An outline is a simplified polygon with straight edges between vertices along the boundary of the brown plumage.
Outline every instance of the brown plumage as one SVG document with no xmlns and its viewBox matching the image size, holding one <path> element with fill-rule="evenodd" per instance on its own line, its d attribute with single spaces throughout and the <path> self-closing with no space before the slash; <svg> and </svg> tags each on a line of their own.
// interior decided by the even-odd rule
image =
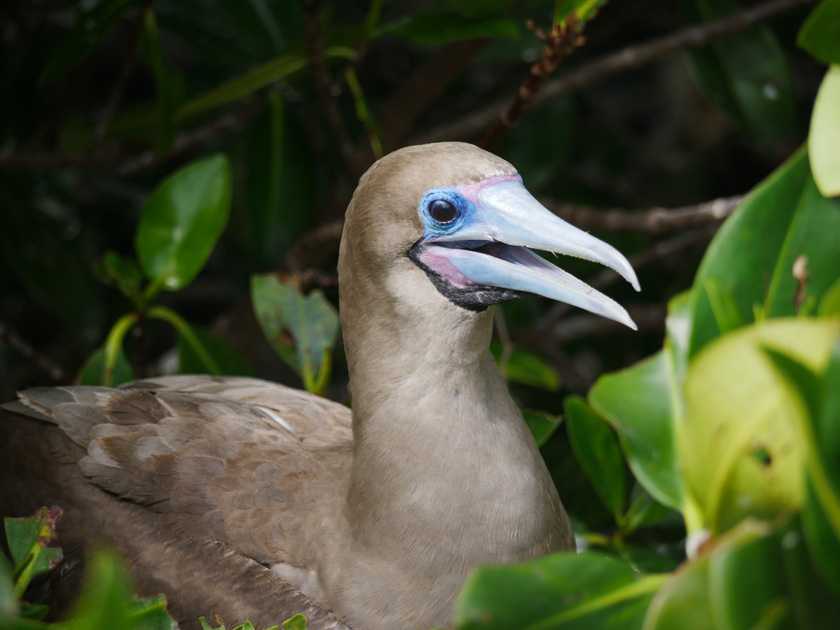
<svg viewBox="0 0 840 630">
<path fill-rule="evenodd" d="M 509 163 L 469 145 L 451 143 L 406 148 L 379 161 L 363 177 L 348 209 L 340 257 L 341 315 L 350 373 L 354 410 L 289 388 L 253 379 L 174 376 L 134 382 L 115 389 L 92 387 L 35 388 L 22 393 L 0 418 L 3 515 L 26 515 L 41 505 L 59 504 L 66 511 L 58 533 L 72 571 L 85 547 L 102 539 L 124 553 L 141 593 L 166 592 L 171 610 L 185 628 L 197 627 L 198 616 L 218 612 L 230 626 L 249 619 L 260 627 L 277 623 L 298 612 L 306 615 L 313 630 L 351 626 L 357 630 L 416 629 L 448 625 L 455 595 L 469 569 L 478 564 L 522 560 L 575 546 L 570 525 L 538 450 L 489 353 L 493 308 L 465 309 L 446 298 L 406 254 L 425 232 L 417 207 L 425 192 L 436 187 L 467 185 L 516 174 Z"/>
</svg>

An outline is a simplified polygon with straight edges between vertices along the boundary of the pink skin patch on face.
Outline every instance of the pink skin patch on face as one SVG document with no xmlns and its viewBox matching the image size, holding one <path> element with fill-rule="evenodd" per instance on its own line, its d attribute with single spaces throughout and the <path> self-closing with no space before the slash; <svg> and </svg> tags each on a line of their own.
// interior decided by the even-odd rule
<svg viewBox="0 0 840 630">
<path fill-rule="evenodd" d="M 479 203 L 478 194 L 483 188 L 505 182 L 515 182 L 522 183 L 522 179 L 520 175 L 505 175 L 493 176 L 473 184 L 456 187 L 457 191 L 465 198 L 477 205 Z"/>
<path fill-rule="evenodd" d="M 418 257 L 424 264 L 453 286 L 460 288 L 466 288 L 473 284 L 462 272 L 455 267 L 447 256 L 445 248 L 437 247 L 425 247 Z"/>
</svg>

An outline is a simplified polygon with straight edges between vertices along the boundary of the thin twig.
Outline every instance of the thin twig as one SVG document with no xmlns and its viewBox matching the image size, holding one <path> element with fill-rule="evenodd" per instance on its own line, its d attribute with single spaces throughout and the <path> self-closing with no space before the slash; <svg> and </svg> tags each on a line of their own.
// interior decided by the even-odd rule
<svg viewBox="0 0 840 630">
<path fill-rule="evenodd" d="M 205 125 L 181 134 L 176 138 L 168 152 L 164 154 L 156 154 L 152 151 L 146 151 L 121 162 L 117 168 L 117 172 L 121 175 L 130 175 L 158 165 L 187 152 L 203 143 L 240 129 L 244 124 L 257 116 L 265 107 L 267 103 L 267 97 L 263 96 L 246 106 L 223 116 Z"/>
<path fill-rule="evenodd" d="M 627 232 L 656 234 L 719 223 L 732 213 L 745 197 L 741 195 L 717 199 L 694 205 L 668 209 L 660 207 L 656 207 L 643 211 L 630 211 L 623 209 L 614 209 L 604 210 L 590 207 L 564 203 L 542 198 L 541 202 L 559 217 L 583 230 L 596 230 L 608 232 Z"/>
<path fill-rule="evenodd" d="M 584 23 L 579 23 L 573 13 L 564 23 L 554 24 L 549 32 L 545 33 L 538 28 L 533 21 L 528 21 L 527 26 L 544 44 L 540 59 L 531 65 L 528 75 L 520 86 L 516 97 L 502 112 L 489 128 L 478 145 L 487 150 L 495 146 L 508 130 L 516 126 L 526 110 L 532 103 L 545 82 L 555 71 L 559 63 L 585 42 L 583 34 Z"/>
<path fill-rule="evenodd" d="M 20 354 L 27 360 L 32 362 L 49 375 L 55 381 L 62 382 L 68 380 L 68 375 L 64 368 L 52 360 L 42 355 L 29 343 L 7 327 L 7 326 L 0 321 L 0 338 Z"/>
<path fill-rule="evenodd" d="M 715 234 L 719 225 L 710 225 L 678 235 L 673 238 L 660 241 L 648 249 L 640 251 L 628 258 L 633 268 L 637 270 L 659 261 L 682 255 L 695 246 L 707 243 Z M 536 325 L 539 330 L 550 330 L 562 318 L 574 308 L 564 303 L 557 303 L 552 306 Z M 594 289 L 602 290 L 619 281 L 622 277 L 610 269 L 604 269 L 586 281 Z"/>
<path fill-rule="evenodd" d="M 666 36 L 628 47 L 586 64 L 577 70 L 548 82 L 534 99 L 532 105 L 536 106 L 580 90 L 614 75 L 631 70 L 687 50 L 699 48 L 715 40 L 744 31 L 756 25 L 798 8 L 812 4 L 814 0 L 773 0 L 705 24 L 688 27 Z M 497 101 L 479 110 L 472 111 L 466 116 L 436 128 L 415 138 L 417 143 L 433 142 L 473 137 L 493 121 L 506 104 L 506 99 Z"/>
</svg>

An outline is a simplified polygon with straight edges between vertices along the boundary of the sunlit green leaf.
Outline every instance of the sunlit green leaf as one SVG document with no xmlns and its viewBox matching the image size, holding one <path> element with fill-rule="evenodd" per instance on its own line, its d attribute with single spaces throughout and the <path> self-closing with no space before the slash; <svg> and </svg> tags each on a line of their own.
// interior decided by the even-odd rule
<svg viewBox="0 0 840 630">
<path fill-rule="evenodd" d="M 813 176 L 822 195 L 826 197 L 834 197 L 840 195 L 840 143 L 836 142 L 840 134 L 840 65 L 833 65 L 829 69 L 820 87 L 814 106 L 808 140 L 808 148 Z M 834 26 L 836 40 L 840 41 L 837 31 L 840 16 Z M 840 1 L 836 4 L 840 9 Z"/>
<path fill-rule="evenodd" d="M 556 0 L 554 14 L 554 22 L 559 23 L 565 21 L 574 13 L 579 22 L 584 22 L 590 19 L 596 15 L 599 8 L 605 4 L 607 0 Z"/>
<path fill-rule="evenodd" d="M 840 0 L 823 0 L 816 5 L 799 31 L 797 39 L 798 45 L 826 64 L 840 64 L 840 38 L 837 30 L 840 23 Z"/>
<path fill-rule="evenodd" d="M 840 333 L 840 321 L 824 320 L 785 319 L 767 321 L 724 336 L 709 346 L 690 364 L 685 383 L 686 420 L 680 432 L 680 461 L 687 488 L 700 507 L 704 526 L 716 533 L 725 531 L 746 516 L 773 518 L 784 511 L 801 507 L 803 498 L 803 445 L 797 425 L 797 409 L 779 377 L 765 358 L 763 348 L 768 347 L 789 353 L 813 368 L 826 364 L 833 339 Z"/>
<path fill-rule="evenodd" d="M 19 594 L 23 592 L 31 579 L 52 569 L 63 559 L 63 550 L 55 545 L 57 537 L 56 528 L 63 511 L 59 508 L 49 508 L 42 507 L 30 518 L 4 518 L 6 539 L 15 567 L 14 576 L 20 585 Z"/>
<path fill-rule="evenodd" d="M 113 29 L 126 9 L 136 2 L 136 0 L 102 0 L 92 9 L 83 15 L 73 27 L 65 34 L 51 54 L 40 75 L 39 81 L 42 85 L 52 80 L 88 56 L 105 38 Z"/>
<path fill-rule="evenodd" d="M 594 553 L 566 553 L 549 556 L 538 561 L 503 567 L 489 567 L 477 569 L 468 577 L 456 602 L 453 617 L 457 630 L 533 630 L 603 628 L 625 630 L 638 629 L 651 597 L 663 580 L 659 575 L 638 579 L 631 567 L 623 562 Z"/>
<path fill-rule="evenodd" d="M 231 188 L 230 168 L 224 155 L 215 155 L 195 162 L 179 170 L 162 182 L 153 192 L 142 209 L 135 245 L 146 276 L 155 284 L 169 290 L 181 289 L 192 281 L 204 265 L 226 225 L 230 208 Z"/>
<path fill-rule="evenodd" d="M 307 624 L 306 616 L 305 618 L 302 614 L 297 614 L 282 623 L 283 630 L 306 630 Z"/>
<path fill-rule="evenodd" d="M 617 521 L 624 510 L 628 488 L 624 462 L 616 435 L 610 426 L 599 416 L 590 409 L 584 399 L 576 396 L 569 396 L 564 401 L 566 425 L 572 447 L 581 466 L 601 499 Z"/>
</svg>

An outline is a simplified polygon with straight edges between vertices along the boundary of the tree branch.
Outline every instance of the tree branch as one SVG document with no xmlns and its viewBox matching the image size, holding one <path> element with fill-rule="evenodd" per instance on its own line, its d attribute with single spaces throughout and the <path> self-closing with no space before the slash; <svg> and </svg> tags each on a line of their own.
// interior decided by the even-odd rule
<svg viewBox="0 0 840 630">
<path fill-rule="evenodd" d="M 715 40 L 744 31 L 756 25 L 798 8 L 812 4 L 814 0 L 771 0 L 765 3 L 701 25 L 691 26 L 666 36 L 628 47 L 591 62 L 564 76 L 548 82 L 532 102 L 536 106 L 580 90 L 614 75 L 634 69 L 684 51 L 702 47 Z M 504 99 L 470 113 L 462 118 L 440 126 L 425 134 L 421 134 L 415 139 L 417 143 L 435 142 L 473 137 L 494 120 L 504 108 L 508 100 Z"/>
<path fill-rule="evenodd" d="M 531 65 L 528 75 L 521 84 L 516 97 L 503 111 L 486 132 L 478 145 L 487 150 L 493 147 L 504 135 L 509 130 L 516 126 L 524 113 L 534 100 L 545 82 L 555 71 L 559 63 L 585 42 L 583 34 L 584 23 L 579 24 L 573 13 L 564 24 L 554 24 L 547 34 L 538 29 L 533 21 L 528 21 L 527 26 L 544 44 L 540 59 Z"/>
<path fill-rule="evenodd" d="M 544 198 L 539 201 L 559 217 L 583 230 L 598 230 L 608 232 L 627 232 L 656 234 L 721 223 L 740 203 L 745 196 L 721 198 L 695 205 L 669 209 L 658 207 L 643 211 L 630 211 L 623 209 L 614 209 L 604 210 L 590 207 L 564 203 Z"/>
<path fill-rule="evenodd" d="M 9 347 L 15 350 L 27 360 L 32 362 L 45 372 L 55 381 L 62 382 L 68 380 L 68 374 L 61 365 L 42 355 L 29 343 L 7 327 L 7 326 L 0 321 L 0 338 L 7 343 Z"/>
</svg>

